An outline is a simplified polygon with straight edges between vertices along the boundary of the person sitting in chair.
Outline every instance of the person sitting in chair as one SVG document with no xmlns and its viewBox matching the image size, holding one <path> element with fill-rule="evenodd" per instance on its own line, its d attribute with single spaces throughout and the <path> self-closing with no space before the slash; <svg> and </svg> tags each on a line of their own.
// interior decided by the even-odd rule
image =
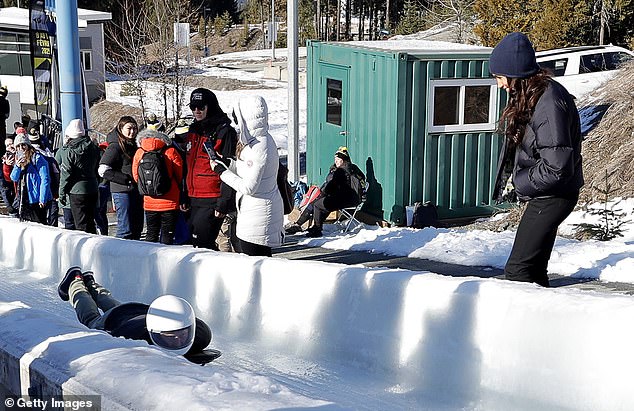
<svg viewBox="0 0 634 411">
<path fill-rule="evenodd" d="M 301 230 L 301 226 L 312 217 L 313 224 L 306 233 L 307 237 L 321 237 L 323 224 L 326 219 L 331 212 L 345 208 L 357 206 L 362 200 L 365 188 L 365 174 L 351 160 L 347 147 L 339 147 L 334 156 L 334 164 L 330 167 L 330 171 L 320 189 L 320 193 L 313 202 L 307 205 L 296 222 L 286 227 L 286 233 L 291 234 Z"/>
<path fill-rule="evenodd" d="M 196 318 L 192 307 L 185 299 L 171 295 L 164 295 L 157 298 L 149 305 L 137 302 L 121 303 L 114 299 L 111 292 L 96 282 L 91 271 L 84 272 L 78 267 L 70 267 L 58 287 L 58 294 L 63 301 L 70 301 L 74 308 L 80 322 L 89 328 L 105 331 L 112 336 L 145 341 L 172 355 L 182 355 L 190 361 L 199 364 L 205 364 L 220 356 L 220 351 L 205 349 L 212 340 L 211 329 L 201 320 Z"/>
</svg>

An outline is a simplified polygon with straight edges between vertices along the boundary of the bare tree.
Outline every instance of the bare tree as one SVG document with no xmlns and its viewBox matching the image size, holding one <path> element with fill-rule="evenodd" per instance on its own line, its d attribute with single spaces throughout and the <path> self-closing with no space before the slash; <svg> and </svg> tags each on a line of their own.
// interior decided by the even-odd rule
<svg viewBox="0 0 634 411">
<path fill-rule="evenodd" d="M 112 22 L 106 26 L 105 35 L 110 44 L 110 57 L 115 61 L 118 74 L 123 74 L 127 80 L 126 86 L 129 92 L 137 97 L 143 113 L 145 110 L 145 92 L 143 84 L 144 76 L 143 67 L 147 62 L 147 57 L 145 51 L 147 27 L 147 19 L 145 7 L 137 1 L 131 0 L 115 0 L 114 7 L 121 11 L 118 20 Z"/>
<path fill-rule="evenodd" d="M 185 89 L 185 84 L 187 76 L 182 74 L 179 56 L 188 52 L 176 45 L 174 37 L 174 23 L 191 21 L 195 20 L 195 12 L 191 11 L 188 0 L 171 0 L 169 3 L 163 0 L 145 0 L 145 6 L 147 10 L 149 45 L 147 49 L 152 61 L 158 80 L 161 85 L 161 94 L 163 98 L 163 114 L 166 124 L 169 120 L 169 112 L 168 107 L 172 106 L 173 120 L 176 121 L 181 115 Z"/>
<path fill-rule="evenodd" d="M 455 41 L 459 43 L 467 42 L 469 29 L 475 23 L 473 7 L 474 9 L 475 0 L 436 0 L 426 8 L 426 13 L 432 25 L 443 24 L 454 24 L 457 28 Z"/>
</svg>

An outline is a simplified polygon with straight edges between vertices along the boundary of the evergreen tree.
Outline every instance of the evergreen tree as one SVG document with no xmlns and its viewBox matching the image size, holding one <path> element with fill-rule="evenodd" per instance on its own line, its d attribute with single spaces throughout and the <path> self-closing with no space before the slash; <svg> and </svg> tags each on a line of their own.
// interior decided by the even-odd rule
<svg viewBox="0 0 634 411">
<path fill-rule="evenodd" d="M 315 11 L 313 7 L 313 0 L 299 0 L 298 9 L 298 43 L 300 47 L 305 46 L 307 40 L 316 38 L 314 23 L 315 19 Z"/>
<path fill-rule="evenodd" d="M 395 30 L 397 34 L 410 34 L 418 32 L 424 29 L 425 25 L 421 8 L 418 2 L 414 0 L 406 0 L 404 7 L 403 17 L 398 24 Z"/>
<path fill-rule="evenodd" d="M 548 49 L 586 44 L 583 33 L 591 29 L 591 21 L 588 15 L 587 3 L 582 0 L 548 0 L 539 2 L 542 6 L 534 22 L 533 28 L 530 33 L 531 39 L 537 49 Z"/>
<path fill-rule="evenodd" d="M 474 32 L 485 46 L 493 47 L 507 34 L 511 32 L 523 32 L 529 34 L 534 24 L 536 17 L 531 7 L 531 4 L 524 0 L 475 0 L 474 9 L 479 22 L 474 26 Z"/>
</svg>

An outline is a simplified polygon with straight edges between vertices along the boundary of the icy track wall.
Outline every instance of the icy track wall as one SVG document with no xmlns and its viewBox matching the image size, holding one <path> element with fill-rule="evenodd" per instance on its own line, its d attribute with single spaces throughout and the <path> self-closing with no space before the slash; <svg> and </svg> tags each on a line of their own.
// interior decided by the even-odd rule
<svg viewBox="0 0 634 411">
<path fill-rule="evenodd" d="M 0 219 L 0 257 L 6 265 L 51 275 L 58 281 L 69 266 L 76 265 L 95 271 L 96 279 L 121 300 L 149 301 L 166 292 L 189 299 L 200 317 L 209 323 L 214 333 L 226 339 L 256 344 L 266 351 L 359 369 L 360 374 L 376 375 L 387 390 L 453 404 L 478 404 L 475 409 L 502 409 L 500 405 L 533 404 L 525 409 L 598 410 L 634 410 L 631 382 L 634 378 L 634 326 L 634 305 L 632 297 L 547 289 L 504 281 L 445 277 L 433 274 L 303 261 L 253 258 L 240 255 L 196 250 L 190 247 L 165 247 L 142 242 L 119 240 Z"/>
</svg>

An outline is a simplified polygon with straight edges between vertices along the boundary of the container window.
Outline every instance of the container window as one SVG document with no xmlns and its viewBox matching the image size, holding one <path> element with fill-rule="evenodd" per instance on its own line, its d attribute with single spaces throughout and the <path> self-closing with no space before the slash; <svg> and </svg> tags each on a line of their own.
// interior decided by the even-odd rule
<svg viewBox="0 0 634 411">
<path fill-rule="evenodd" d="M 489 105 L 490 101 L 490 86 L 465 86 L 465 109 L 464 124 L 474 124 L 487 123 L 488 121 L 490 109 Z"/>
<path fill-rule="evenodd" d="M 342 81 L 333 79 L 327 79 L 327 116 L 326 120 L 328 123 L 340 126 L 342 125 Z"/>
<path fill-rule="evenodd" d="M 494 79 L 487 78 L 483 79 L 442 79 L 430 81 L 431 97 L 431 102 L 428 106 L 428 127 L 430 132 L 456 132 L 491 131 L 495 130 L 495 123 L 497 91 Z"/>
<path fill-rule="evenodd" d="M 441 86 L 435 88 L 434 109 L 434 117 L 433 126 L 457 125 L 459 121 L 459 105 L 460 87 L 456 86 Z"/>
</svg>

